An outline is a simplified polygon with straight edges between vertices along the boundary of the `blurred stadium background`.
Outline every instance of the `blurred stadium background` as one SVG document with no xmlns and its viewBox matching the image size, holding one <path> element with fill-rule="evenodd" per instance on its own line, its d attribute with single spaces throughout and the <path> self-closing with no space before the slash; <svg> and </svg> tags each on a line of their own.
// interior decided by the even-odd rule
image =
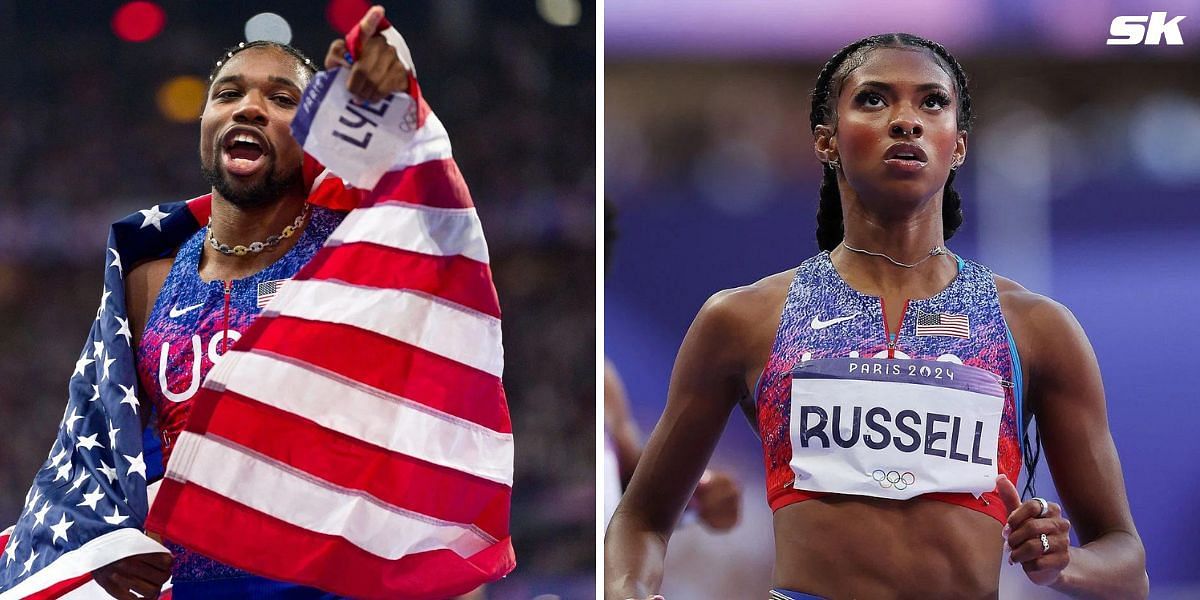
<svg viewBox="0 0 1200 600">
<path fill-rule="evenodd" d="M 51 444 L 66 398 L 66 379 L 87 332 L 98 295 L 108 223 L 139 209 L 206 193 L 198 162 L 198 119 L 209 71 L 221 50 L 254 35 L 283 35 L 318 62 L 330 43 L 366 12 L 368 1 L 259 2 L 161 0 L 156 2 L 0 2 L 0 67 L 8 83 L 0 88 L 0 529 L 16 521 L 30 482 Z M 450 131 L 458 162 L 469 183 L 489 237 L 504 319 L 507 367 L 505 378 L 518 448 L 512 526 L 519 567 L 508 579 L 489 588 L 491 599 L 586 598 L 594 596 L 595 250 L 595 3 L 581 0 L 439 0 L 435 2 L 381 2 L 412 48 L 426 96 Z"/>
<path fill-rule="evenodd" d="M 1063 303 L 1073 311 L 1092 339 L 1105 379 L 1111 430 L 1121 456 L 1130 504 L 1146 549 L 1153 598 L 1200 598 L 1200 517 L 1188 508 L 1200 488 L 1200 443 L 1194 361 L 1200 327 L 1191 313 L 1200 295 L 1200 77 L 1200 1 L 1041 1 L 794 2 L 782 0 L 674 3 L 639 0 L 608 0 L 605 4 L 604 194 L 618 206 L 619 238 L 612 250 L 605 286 L 605 352 L 622 373 L 642 429 L 649 433 L 661 412 L 674 355 L 694 314 L 709 295 L 793 267 L 818 251 L 813 232 L 820 172 L 811 147 L 808 94 L 823 63 L 841 47 L 865 35 L 903 30 L 941 41 L 968 71 L 977 122 L 956 186 L 964 196 L 965 225 L 948 245 L 954 250 Z M 764 597 L 774 555 L 759 443 L 745 420 L 734 414 L 713 463 L 737 472 L 747 491 L 742 525 L 725 537 L 691 526 L 677 533 L 671 547 L 664 591 L 668 598 Z M 1148 14 L 1151 10 L 1189 17 L 1179 23 L 1184 45 L 1122 46 L 1105 44 L 1114 16 Z M 1039 597 L 1023 584 L 1023 574 L 1005 569 L 1001 597 Z M 1043 459 L 1037 489 L 1055 497 Z"/>
</svg>

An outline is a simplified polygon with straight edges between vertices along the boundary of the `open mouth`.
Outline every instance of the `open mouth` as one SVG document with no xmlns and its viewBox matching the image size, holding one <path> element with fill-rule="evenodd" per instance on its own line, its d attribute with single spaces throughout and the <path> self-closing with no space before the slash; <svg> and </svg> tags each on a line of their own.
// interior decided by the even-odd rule
<svg viewBox="0 0 1200 600">
<path fill-rule="evenodd" d="M 891 146 L 885 155 L 884 164 L 907 171 L 913 171 L 918 170 L 924 167 L 928 161 L 927 153 L 918 145 L 907 143 L 898 143 Z"/>
<path fill-rule="evenodd" d="M 265 140 L 256 132 L 245 129 L 237 129 L 226 134 L 222 148 L 222 155 L 224 166 L 229 173 L 239 176 L 245 176 L 252 175 L 265 165 L 266 147 Z"/>
</svg>

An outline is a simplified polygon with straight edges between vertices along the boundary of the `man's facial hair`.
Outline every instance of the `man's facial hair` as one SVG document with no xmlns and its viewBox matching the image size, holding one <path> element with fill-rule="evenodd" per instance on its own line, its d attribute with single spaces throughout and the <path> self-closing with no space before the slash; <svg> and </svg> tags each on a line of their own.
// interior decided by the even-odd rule
<svg viewBox="0 0 1200 600">
<path fill-rule="evenodd" d="M 201 172 L 206 181 L 226 200 L 241 209 L 251 209 L 269 205 L 276 201 L 292 189 L 302 187 L 300 168 L 289 177 L 275 172 L 273 164 L 267 165 L 268 171 L 267 176 L 248 186 L 243 186 L 237 190 L 226 175 L 218 168 L 215 158 L 212 165 L 206 165 L 201 160 Z"/>
</svg>

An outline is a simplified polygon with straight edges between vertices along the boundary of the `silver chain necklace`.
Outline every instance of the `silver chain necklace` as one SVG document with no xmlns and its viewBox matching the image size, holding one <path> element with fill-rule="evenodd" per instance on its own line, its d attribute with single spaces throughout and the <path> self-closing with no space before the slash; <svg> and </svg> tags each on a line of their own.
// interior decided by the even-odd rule
<svg viewBox="0 0 1200 600">
<path fill-rule="evenodd" d="M 912 269 L 935 256 L 942 255 L 950 255 L 949 250 L 943 246 L 934 246 L 925 257 L 911 264 L 900 262 L 885 254 L 873 252 L 853 247 L 848 244 L 843 240 L 842 245 L 847 249 L 854 252 L 866 255 L 884 258 L 897 266 L 905 268 Z"/>
<path fill-rule="evenodd" d="M 275 248 L 284 240 L 289 238 L 301 228 L 309 212 L 310 205 L 306 202 L 301 213 L 292 224 L 285 227 L 280 234 L 270 236 L 266 240 L 253 242 L 247 246 L 239 245 L 231 247 L 217 240 L 212 229 L 211 216 L 208 223 L 208 241 L 212 248 L 228 256 L 244 256 L 248 254 L 255 254 Z"/>
</svg>

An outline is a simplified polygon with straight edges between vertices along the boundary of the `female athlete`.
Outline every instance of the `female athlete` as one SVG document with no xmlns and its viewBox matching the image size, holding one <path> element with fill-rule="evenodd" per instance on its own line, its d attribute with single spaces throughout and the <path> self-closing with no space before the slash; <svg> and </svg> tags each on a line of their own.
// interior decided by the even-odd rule
<svg viewBox="0 0 1200 600">
<path fill-rule="evenodd" d="M 1102 382 L 1095 355 L 1077 320 L 1062 306 L 949 251 L 944 245 L 962 222 L 961 199 L 951 184 L 967 153 L 972 111 L 966 76 L 957 61 L 939 44 L 905 33 L 867 37 L 837 52 L 820 73 L 812 97 L 811 122 L 815 153 L 824 165 L 817 221 L 820 253 L 791 270 L 710 297 L 683 340 L 672 375 L 667 405 L 609 527 L 605 545 L 605 594 L 609 600 L 657 598 L 667 541 L 733 409 L 739 405 L 757 425 L 763 448 L 776 549 L 772 598 L 995 598 L 1002 559 L 1021 564 L 1030 581 L 1076 596 L 1138 598 L 1148 595 L 1144 550 L 1129 510 L 1119 460 L 1108 427 Z M 1040 438 L 1063 506 L 1034 497 L 1023 502 L 1016 489 L 1030 415 L 1036 415 Z"/>
</svg>

